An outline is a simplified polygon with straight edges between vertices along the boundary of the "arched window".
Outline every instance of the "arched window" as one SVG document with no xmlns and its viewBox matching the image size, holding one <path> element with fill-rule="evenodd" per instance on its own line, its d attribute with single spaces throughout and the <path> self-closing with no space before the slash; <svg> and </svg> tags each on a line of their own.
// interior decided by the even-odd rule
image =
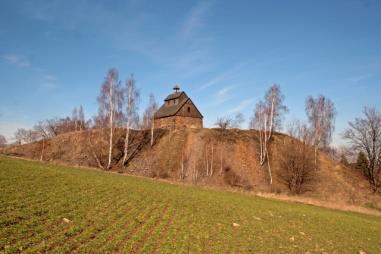
<svg viewBox="0 0 381 254">
<path fill-rule="evenodd" d="M 190 113 L 191 109 L 188 105 L 187 110 L 187 112 Z"/>
</svg>

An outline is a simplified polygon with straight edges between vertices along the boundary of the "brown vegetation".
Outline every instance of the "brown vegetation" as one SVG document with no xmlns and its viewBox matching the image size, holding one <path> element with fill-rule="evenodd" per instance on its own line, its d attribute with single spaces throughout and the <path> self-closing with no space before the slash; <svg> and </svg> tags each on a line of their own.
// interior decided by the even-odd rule
<svg viewBox="0 0 381 254">
<path fill-rule="evenodd" d="M 268 184 L 267 168 L 259 165 L 259 158 L 257 154 L 258 140 L 256 131 L 209 129 L 185 129 L 172 131 L 155 129 L 154 145 L 150 146 L 151 136 L 150 130 L 142 131 L 131 130 L 130 143 L 126 167 L 122 168 L 120 163 L 123 157 L 125 134 L 125 129 L 115 129 L 112 162 L 114 171 L 150 177 L 167 178 L 171 180 L 200 185 L 240 187 L 258 192 L 265 192 L 290 193 L 289 187 L 285 182 L 281 172 L 284 172 L 284 161 L 291 158 L 286 156 L 294 153 L 287 145 L 292 139 L 288 136 L 277 133 L 273 134 L 271 154 L 271 161 L 274 173 L 273 186 Z M 322 153 L 319 157 L 319 169 L 313 179 L 306 185 L 301 184 L 301 191 L 304 197 L 316 198 L 327 201 L 339 201 L 356 204 L 377 202 L 379 195 L 372 195 L 366 180 L 358 170 L 350 170 Z M 46 140 L 44 156 L 44 160 L 54 162 L 75 165 L 95 167 L 102 167 L 108 163 L 108 129 L 97 129 L 68 133 Z M 34 143 L 9 147 L 2 150 L 4 154 L 35 159 L 39 160 L 42 144 L 42 140 Z M 294 144 L 299 144 L 296 139 Z M 290 159 L 298 158 L 294 156 Z"/>
<path fill-rule="evenodd" d="M 308 190 L 310 190 L 311 183 L 315 180 L 316 171 L 314 169 L 314 153 L 312 148 L 307 144 L 295 139 L 291 138 L 285 138 L 284 144 L 280 147 L 279 170 L 279 175 L 280 177 L 288 187 L 292 194 L 299 194 Z"/>
</svg>

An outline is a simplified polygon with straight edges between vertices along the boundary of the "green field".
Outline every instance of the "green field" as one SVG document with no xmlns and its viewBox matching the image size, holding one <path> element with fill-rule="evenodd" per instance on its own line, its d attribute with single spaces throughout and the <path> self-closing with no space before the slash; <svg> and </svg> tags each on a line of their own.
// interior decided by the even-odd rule
<svg viewBox="0 0 381 254">
<path fill-rule="evenodd" d="M 0 253 L 36 253 L 40 252 L 53 253 L 104 253 L 108 252 L 137 253 L 357 253 L 361 250 L 371 253 L 381 253 L 381 218 L 353 213 L 336 211 L 305 205 L 270 200 L 228 192 L 207 190 L 195 187 L 187 187 L 162 183 L 152 180 L 106 173 L 91 170 L 49 165 L 0 157 Z"/>
</svg>

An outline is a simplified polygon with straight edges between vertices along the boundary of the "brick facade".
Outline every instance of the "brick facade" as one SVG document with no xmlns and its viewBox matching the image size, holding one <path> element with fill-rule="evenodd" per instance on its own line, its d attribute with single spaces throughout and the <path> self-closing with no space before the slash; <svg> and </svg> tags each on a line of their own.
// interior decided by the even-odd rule
<svg viewBox="0 0 381 254">
<path fill-rule="evenodd" d="M 175 129 L 188 128 L 203 128 L 203 122 L 201 118 L 190 117 L 178 116 L 170 116 L 172 117 L 168 117 L 156 119 L 154 121 L 155 128 Z"/>
</svg>

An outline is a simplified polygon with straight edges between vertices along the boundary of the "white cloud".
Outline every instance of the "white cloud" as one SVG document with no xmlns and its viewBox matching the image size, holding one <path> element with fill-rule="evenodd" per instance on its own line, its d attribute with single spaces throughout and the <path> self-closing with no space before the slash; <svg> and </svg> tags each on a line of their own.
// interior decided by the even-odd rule
<svg viewBox="0 0 381 254">
<path fill-rule="evenodd" d="M 211 1 L 200 1 L 192 8 L 183 25 L 180 33 L 181 37 L 185 39 L 190 37 L 191 36 L 199 29 L 203 26 L 204 19 L 207 12 L 211 5 Z"/>
<path fill-rule="evenodd" d="M 231 80 L 236 74 L 243 66 L 243 64 L 239 64 L 220 74 L 202 85 L 200 87 L 197 91 L 201 91 L 220 83 L 223 83 Z"/>
<path fill-rule="evenodd" d="M 57 78 L 56 77 L 52 75 L 47 74 L 43 76 L 43 80 L 48 82 L 51 81 L 49 82 L 53 82 L 57 81 Z"/>
<path fill-rule="evenodd" d="M 47 83 L 42 83 L 40 86 L 41 88 L 46 89 L 54 89 L 58 87 L 58 84 L 53 82 L 45 82 Z"/>
<path fill-rule="evenodd" d="M 255 97 L 251 97 L 253 98 L 250 98 L 243 100 L 237 105 L 229 110 L 228 110 L 226 114 L 228 115 L 241 112 L 241 111 L 245 109 L 249 106 L 254 103 L 255 99 Z"/>
<path fill-rule="evenodd" d="M 229 99 L 230 95 L 230 93 L 229 92 L 235 87 L 233 86 L 228 86 L 221 88 L 216 94 L 216 98 L 214 102 L 216 106 L 223 103 Z"/>
<path fill-rule="evenodd" d="M 31 65 L 31 63 L 29 59 L 25 56 L 17 55 L 13 54 L 9 54 L 2 57 L 9 63 L 15 65 L 19 67 L 30 67 Z"/>
<path fill-rule="evenodd" d="M 351 81 L 355 83 L 360 83 L 369 79 L 373 77 L 374 75 L 370 73 L 368 74 L 363 74 L 350 78 L 350 82 Z"/>
<path fill-rule="evenodd" d="M 40 88 L 45 89 L 54 89 L 58 87 L 58 82 L 57 84 L 58 79 L 54 76 L 50 74 L 45 74 L 44 76 L 43 74 L 41 85 L 40 83 Z"/>
</svg>

